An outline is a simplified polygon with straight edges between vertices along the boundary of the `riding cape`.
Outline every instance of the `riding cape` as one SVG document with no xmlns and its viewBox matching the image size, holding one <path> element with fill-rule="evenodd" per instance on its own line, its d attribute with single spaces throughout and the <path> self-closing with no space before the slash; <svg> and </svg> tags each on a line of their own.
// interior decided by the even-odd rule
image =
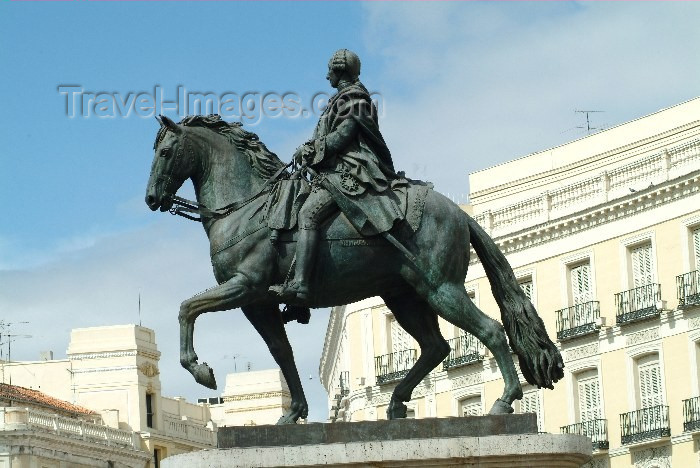
<svg viewBox="0 0 700 468">
<path fill-rule="evenodd" d="M 314 152 L 309 165 L 340 191 L 347 196 L 365 213 L 367 220 L 359 230 L 362 235 L 373 235 L 390 230 L 395 222 L 403 218 L 399 199 L 392 189 L 400 189 L 407 184 L 406 180 L 396 174 L 390 152 L 378 128 L 377 111 L 367 90 L 360 82 L 348 85 L 331 98 L 328 105 L 321 116 L 314 132 L 312 141 Z"/>
</svg>

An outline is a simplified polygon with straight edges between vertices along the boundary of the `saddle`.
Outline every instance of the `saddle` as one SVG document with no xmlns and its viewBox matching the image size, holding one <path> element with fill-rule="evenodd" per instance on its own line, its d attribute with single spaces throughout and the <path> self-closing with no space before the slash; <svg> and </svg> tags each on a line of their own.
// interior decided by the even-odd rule
<svg viewBox="0 0 700 468">
<path fill-rule="evenodd" d="M 311 191 L 309 185 L 305 179 L 284 179 L 278 181 L 272 189 L 264 209 L 267 224 L 271 231 L 271 241 L 291 241 L 296 238 L 297 214 Z M 399 199 L 399 207 L 404 219 L 414 234 L 419 229 L 428 192 L 433 189 L 433 184 L 419 180 L 405 179 L 393 188 L 394 195 Z M 329 219 L 321 229 L 321 239 L 331 241 L 341 241 L 350 245 L 364 245 L 367 241 L 365 236 L 361 235 L 344 214 L 340 211 Z"/>
</svg>

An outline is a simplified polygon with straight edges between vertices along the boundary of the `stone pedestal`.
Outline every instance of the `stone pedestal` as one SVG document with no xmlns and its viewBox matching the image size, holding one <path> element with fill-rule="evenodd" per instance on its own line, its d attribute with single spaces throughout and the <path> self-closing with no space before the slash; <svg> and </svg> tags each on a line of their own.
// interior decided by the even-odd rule
<svg viewBox="0 0 700 468">
<path fill-rule="evenodd" d="M 219 429 L 219 448 L 168 457 L 161 463 L 164 468 L 186 467 L 191 468 L 272 467 L 281 466 L 305 467 L 316 466 L 362 466 L 385 467 L 421 466 L 512 467 L 579 467 L 590 459 L 592 448 L 590 438 L 568 434 L 538 434 L 534 414 L 412 420 L 404 420 L 282 426 L 232 427 Z"/>
</svg>

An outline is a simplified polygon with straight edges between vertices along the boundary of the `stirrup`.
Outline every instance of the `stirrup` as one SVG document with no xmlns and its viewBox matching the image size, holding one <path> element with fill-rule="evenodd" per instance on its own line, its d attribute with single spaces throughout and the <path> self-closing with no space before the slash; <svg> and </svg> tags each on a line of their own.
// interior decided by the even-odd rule
<svg viewBox="0 0 700 468">
<path fill-rule="evenodd" d="M 277 295 L 281 300 L 286 301 L 297 299 L 302 300 L 306 300 L 308 297 L 308 287 L 296 281 L 291 281 L 293 282 L 272 286 L 267 290 Z"/>
</svg>

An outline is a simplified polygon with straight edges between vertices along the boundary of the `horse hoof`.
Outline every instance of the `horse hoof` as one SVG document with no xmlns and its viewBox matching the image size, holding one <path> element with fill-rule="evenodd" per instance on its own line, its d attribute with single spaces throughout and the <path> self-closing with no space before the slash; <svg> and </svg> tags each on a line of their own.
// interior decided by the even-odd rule
<svg viewBox="0 0 700 468">
<path fill-rule="evenodd" d="M 387 409 L 387 416 L 389 420 L 398 419 L 402 419 L 407 417 L 407 407 L 404 403 L 392 401 Z"/>
<path fill-rule="evenodd" d="M 488 414 L 509 414 L 515 412 L 511 405 L 500 399 L 497 399 L 494 403 Z"/>
<path fill-rule="evenodd" d="M 195 378 L 196 382 L 204 386 L 213 390 L 217 390 L 217 386 L 213 370 L 205 363 L 202 364 L 197 364 L 194 368 L 192 372 Z"/>
</svg>

